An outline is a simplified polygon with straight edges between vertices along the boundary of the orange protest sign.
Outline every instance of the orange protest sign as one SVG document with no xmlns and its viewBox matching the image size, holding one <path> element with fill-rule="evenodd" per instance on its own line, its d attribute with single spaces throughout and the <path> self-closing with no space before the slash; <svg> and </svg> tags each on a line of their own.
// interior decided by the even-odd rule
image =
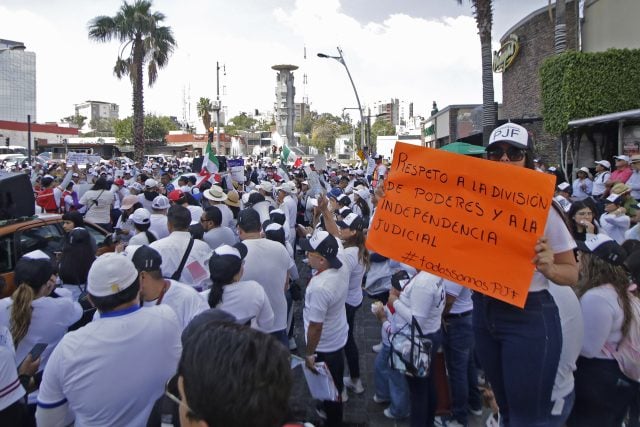
<svg viewBox="0 0 640 427">
<path fill-rule="evenodd" d="M 367 239 L 368 248 L 383 255 L 432 273 L 513 305 L 523 308 L 535 268 L 532 262 L 536 240 L 543 234 L 554 191 L 555 180 L 553 176 L 527 169 L 433 149 L 405 144 L 398 142 L 395 146 L 391 171 L 385 183 L 385 196 L 378 203 Z"/>
</svg>

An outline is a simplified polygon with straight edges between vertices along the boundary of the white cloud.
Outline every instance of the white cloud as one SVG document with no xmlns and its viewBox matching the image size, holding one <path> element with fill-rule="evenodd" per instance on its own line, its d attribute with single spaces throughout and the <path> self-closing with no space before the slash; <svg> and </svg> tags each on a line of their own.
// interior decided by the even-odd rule
<svg viewBox="0 0 640 427">
<path fill-rule="evenodd" d="M 474 20 L 467 16 L 426 19 L 400 14 L 392 15 L 382 22 L 361 23 L 343 13 L 340 0 L 297 0 L 292 8 L 276 8 L 269 11 L 243 0 L 233 2 L 198 0 L 180 2 L 157 0 L 153 6 L 167 16 L 166 24 L 173 28 L 179 46 L 166 69 L 161 70 L 155 87 L 145 90 L 145 111 L 182 117 L 183 88 L 190 89 L 192 105 L 202 96 L 215 99 L 215 60 L 226 65 L 227 75 L 221 75 L 221 91 L 227 87 L 223 101 L 232 115 L 239 111 L 271 108 L 275 99 L 275 72 L 269 67 L 278 63 L 292 63 L 301 67 L 296 73 L 296 100 L 301 101 L 304 92 L 303 73 L 308 75 L 307 95 L 315 110 L 340 114 L 342 107 L 355 107 L 355 97 L 344 69 L 338 62 L 316 57 L 318 51 L 336 56 L 335 46 L 341 46 L 363 103 L 369 105 L 392 97 L 414 102 L 416 114 L 427 114 L 434 99 L 441 108 L 451 103 L 481 103 L 480 48 Z M 106 0 L 66 6 L 43 4 L 34 0 L 24 0 L 19 7 L 0 7 L 0 37 L 22 41 L 37 55 L 38 101 L 38 121 L 55 120 L 73 113 L 73 104 L 89 99 L 95 99 L 119 103 L 122 118 L 131 112 L 131 88 L 128 79 L 120 81 L 111 73 L 118 51 L 118 42 L 101 44 L 88 41 L 87 22 L 99 14 L 114 15 L 121 4 L 119 0 Z M 496 85 L 496 99 L 500 98 L 500 87 Z M 192 119 L 197 120 L 192 106 Z M 306 45 L 307 58 L 302 57 Z"/>
</svg>

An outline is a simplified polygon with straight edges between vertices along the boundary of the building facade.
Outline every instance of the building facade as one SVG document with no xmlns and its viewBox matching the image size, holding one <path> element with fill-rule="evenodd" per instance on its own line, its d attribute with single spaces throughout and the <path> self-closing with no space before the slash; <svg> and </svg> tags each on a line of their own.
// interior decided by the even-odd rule
<svg viewBox="0 0 640 427">
<path fill-rule="evenodd" d="M 36 121 L 36 53 L 26 51 L 25 45 L 21 42 L 0 39 L 0 120 L 26 123 L 30 114 L 32 123 Z"/>
<path fill-rule="evenodd" d="M 118 104 L 100 101 L 89 101 L 75 105 L 75 115 L 78 115 L 86 117 L 86 122 L 80 131 L 87 132 L 112 128 L 111 121 L 119 119 L 119 108 Z"/>
<path fill-rule="evenodd" d="M 640 26 L 638 26 L 638 17 L 640 17 L 640 2 L 636 0 L 585 0 L 581 30 L 582 52 L 600 52 L 612 48 L 625 48 L 636 49 L 640 48 Z"/>
</svg>

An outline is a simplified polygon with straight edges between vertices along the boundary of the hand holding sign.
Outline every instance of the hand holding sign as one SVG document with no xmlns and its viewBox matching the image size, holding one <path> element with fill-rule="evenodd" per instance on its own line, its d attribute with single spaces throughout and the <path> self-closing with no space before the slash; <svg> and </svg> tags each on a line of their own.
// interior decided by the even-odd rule
<svg viewBox="0 0 640 427">
<path fill-rule="evenodd" d="M 554 188 L 553 176 L 527 169 L 406 144 L 396 143 L 390 176 L 385 183 L 385 195 L 379 201 L 367 240 L 367 246 L 374 251 L 517 306 L 523 308 L 535 268 L 546 276 L 555 269 L 553 254 L 543 236 Z"/>
</svg>

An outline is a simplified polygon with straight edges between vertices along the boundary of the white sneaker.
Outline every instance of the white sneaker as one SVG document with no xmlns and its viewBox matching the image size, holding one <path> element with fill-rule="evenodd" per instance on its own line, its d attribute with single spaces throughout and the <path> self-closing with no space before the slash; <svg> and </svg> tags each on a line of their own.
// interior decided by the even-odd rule
<svg viewBox="0 0 640 427">
<path fill-rule="evenodd" d="M 373 396 L 373 401 L 376 403 L 381 404 L 385 404 L 390 402 L 390 400 L 389 399 L 385 399 L 378 397 L 375 393 Z"/>
<path fill-rule="evenodd" d="M 342 392 L 341 395 L 342 403 L 344 403 L 348 401 L 348 394 L 347 389 L 348 388 L 344 387 Z"/>
<path fill-rule="evenodd" d="M 379 353 L 382 349 L 383 345 L 382 343 L 378 343 L 378 344 L 372 346 L 372 351 L 376 353 Z"/>
<path fill-rule="evenodd" d="M 360 394 L 364 392 L 364 387 L 363 387 L 361 379 L 353 380 L 349 377 L 343 377 L 344 386 L 357 394 Z"/>
</svg>

